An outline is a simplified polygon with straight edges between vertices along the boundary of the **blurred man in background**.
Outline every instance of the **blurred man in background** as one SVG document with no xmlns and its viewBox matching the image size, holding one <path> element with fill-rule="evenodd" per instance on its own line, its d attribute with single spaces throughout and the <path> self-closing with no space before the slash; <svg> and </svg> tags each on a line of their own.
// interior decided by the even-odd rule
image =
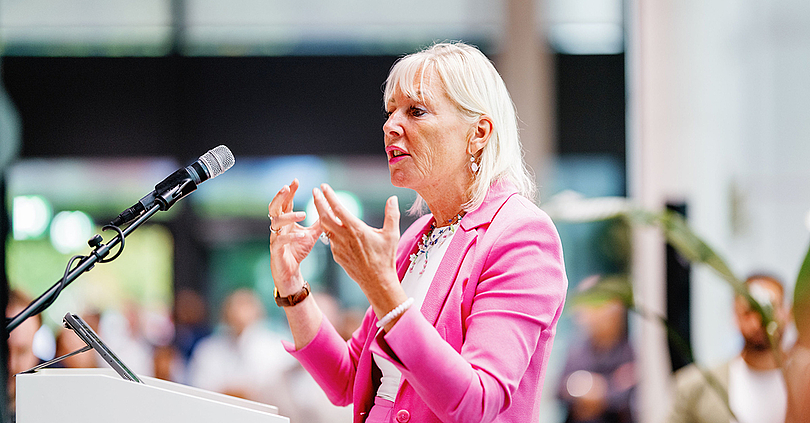
<svg viewBox="0 0 810 423">
<path fill-rule="evenodd" d="M 222 326 L 211 335 L 199 341 L 191 356 L 188 366 L 188 381 L 190 385 L 204 389 L 278 406 L 282 414 L 287 415 L 286 409 L 291 407 L 284 384 L 283 373 L 296 364 L 295 360 L 284 351 L 281 342 L 282 337 L 266 327 L 264 307 L 254 292 L 247 289 L 239 289 L 230 294 L 224 302 L 222 313 Z"/>
<path fill-rule="evenodd" d="M 783 375 L 779 365 L 784 360 L 780 346 L 782 332 L 789 319 L 789 312 L 784 303 L 784 287 L 778 279 L 765 275 L 752 275 L 745 282 L 752 296 L 763 308 L 770 308 L 773 312 L 773 318 L 778 327 L 773 333 L 773 341 L 768 335 L 761 314 L 752 307 L 748 300 L 739 295 L 735 297 L 734 309 L 738 326 L 744 341 L 743 348 L 739 355 L 718 367 L 711 369 L 705 375 L 695 364 L 687 366 L 676 373 L 676 387 L 673 407 L 669 417 L 669 423 L 718 423 L 722 422 L 753 423 L 784 423 L 786 414 L 787 395 Z"/>
</svg>

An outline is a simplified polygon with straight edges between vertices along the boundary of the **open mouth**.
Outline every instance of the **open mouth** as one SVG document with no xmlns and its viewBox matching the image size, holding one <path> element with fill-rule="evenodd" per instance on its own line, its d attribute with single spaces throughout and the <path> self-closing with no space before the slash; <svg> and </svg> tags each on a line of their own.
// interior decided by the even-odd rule
<svg viewBox="0 0 810 423">
<path fill-rule="evenodd" d="M 389 163 L 393 163 L 400 160 L 405 157 L 410 155 L 405 151 L 398 147 L 392 146 L 386 147 L 386 150 L 388 155 Z"/>
</svg>

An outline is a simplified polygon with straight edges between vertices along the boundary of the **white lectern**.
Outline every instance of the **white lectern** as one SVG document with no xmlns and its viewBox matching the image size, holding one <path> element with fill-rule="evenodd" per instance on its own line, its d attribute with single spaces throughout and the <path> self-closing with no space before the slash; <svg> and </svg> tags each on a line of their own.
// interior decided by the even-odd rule
<svg viewBox="0 0 810 423">
<path fill-rule="evenodd" d="M 289 422 L 288 418 L 280 416 L 276 407 L 232 397 L 157 379 L 139 376 L 144 383 L 139 383 L 123 379 L 111 369 L 42 369 L 35 373 L 16 375 L 16 388 L 17 392 L 16 413 L 18 423 L 58 422 L 63 423 L 139 423 L 218 422 L 262 423 Z"/>
</svg>

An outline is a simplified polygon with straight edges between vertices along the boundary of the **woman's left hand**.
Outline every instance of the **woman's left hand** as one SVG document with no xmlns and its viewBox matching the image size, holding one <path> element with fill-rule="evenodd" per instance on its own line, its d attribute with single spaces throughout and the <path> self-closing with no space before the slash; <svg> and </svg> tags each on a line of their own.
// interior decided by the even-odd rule
<svg viewBox="0 0 810 423">
<path fill-rule="evenodd" d="M 396 249 L 400 237 L 399 224 L 400 215 L 397 196 L 390 197 L 386 202 L 384 223 L 382 229 L 372 228 L 346 210 L 339 201 L 335 193 L 329 185 L 323 183 L 320 190 L 316 188 L 313 192 L 315 205 L 319 214 L 320 228 L 329 236 L 331 249 L 335 260 L 361 288 L 379 317 L 403 302 L 407 297 L 400 286 L 395 263 Z"/>
</svg>

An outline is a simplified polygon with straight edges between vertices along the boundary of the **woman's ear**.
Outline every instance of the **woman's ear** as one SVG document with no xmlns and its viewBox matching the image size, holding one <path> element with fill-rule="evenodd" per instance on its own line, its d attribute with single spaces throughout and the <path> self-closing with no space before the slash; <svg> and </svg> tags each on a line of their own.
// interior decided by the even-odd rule
<svg viewBox="0 0 810 423">
<path fill-rule="evenodd" d="M 473 128 L 473 132 L 468 144 L 468 154 L 475 155 L 488 143 L 493 131 L 493 124 L 491 118 L 486 115 L 481 115 Z"/>
</svg>

